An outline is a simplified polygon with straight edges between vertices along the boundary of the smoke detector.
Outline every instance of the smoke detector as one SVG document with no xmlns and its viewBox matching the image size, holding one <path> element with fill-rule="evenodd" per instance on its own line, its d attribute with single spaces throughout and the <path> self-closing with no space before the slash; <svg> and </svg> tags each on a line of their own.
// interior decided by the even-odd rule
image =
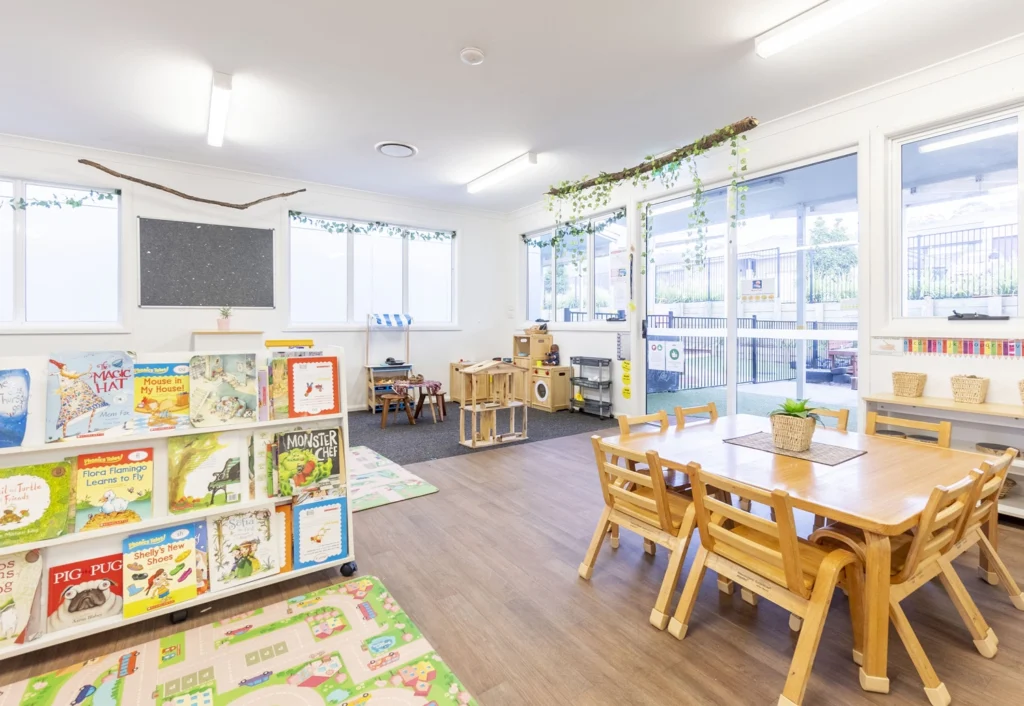
<svg viewBox="0 0 1024 706">
<path fill-rule="evenodd" d="M 466 65 L 475 66 L 482 64 L 484 62 L 485 56 L 481 49 L 474 47 L 466 47 L 460 51 L 460 58 Z"/>
<path fill-rule="evenodd" d="M 396 158 L 408 158 L 414 156 L 418 151 L 416 147 L 405 143 L 390 141 L 385 141 L 376 144 L 375 149 L 380 153 L 386 156 Z"/>
</svg>

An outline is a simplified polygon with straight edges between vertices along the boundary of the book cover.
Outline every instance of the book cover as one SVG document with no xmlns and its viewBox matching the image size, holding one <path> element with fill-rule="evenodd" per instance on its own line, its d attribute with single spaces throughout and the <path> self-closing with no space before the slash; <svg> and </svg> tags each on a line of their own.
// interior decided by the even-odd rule
<svg viewBox="0 0 1024 706">
<path fill-rule="evenodd" d="M 136 426 L 139 431 L 151 431 L 190 427 L 189 376 L 190 366 L 184 363 L 148 363 L 134 365 L 135 415 Z"/>
<path fill-rule="evenodd" d="M 74 528 L 76 532 L 139 522 L 152 517 L 152 500 L 154 460 L 152 447 L 137 449 L 78 455 L 76 465 L 77 486 Z"/>
<path fill-rule="evenodd" d="M 28 371 L 24 369 L 6 369 L 0 371 L 0 448 L 18 447 L 22 445 L 26 431 L 30 383 L 30 376 Z"/>
<path fill-rule="evenodd" d="M 289 417 L 301 417 L 336 414 L 340 411 L 338 391 L 338 361 L 336 357 L 309 357 L 305 358 L 287 358 L 287 367 L 289 403 Z"/>
<path fill-rule="evenodd" d="M 131 535 L 123 541 L 123 571 L 122 576 L 124 617 L 128 618 L 141 615 L 192 599 L 198 595 L 195 567 L 195 529 L 193 523 Z"/>
<path fill-rule="evenodd" d="M 249 437 L 249 451 L 248 458 L 250 466 L 250 471 L 255 481 L 255 495 L 253 499 L 266 499 L 276 494 L 276 483 L 274 479 L 272 464 L 270 460 L 274 438 L 274 432 L 257 431 Z"/>
<path fill-rule="evenodd" d="M 39 550 L 31 551 L 0 556 L 0 650 L 17 643 L 21 644 L 35 635 L 28 635 L 28 627 L 38 600 L 43 564 Z"/>
<path fill-rule="evenodd" d="M 197 594 L 202 595 L 210 590 L 210 572 L 207 530 L 206 520 L 204 520 L 193 524 L 195 536 L 196 554 L 195 566 L 196 574 Z"/>
<path fill-rule="evenodd" d="M 211 584 L 214 591 L 232 586 L 257 580 L 266 576 L 278 573 L 280 566 L 278 541 L 282 541 L 282 537 L 276 537 L 272 529 L 272 519 L 275 514 L 271 510 L 263 509 L 225 515 L 209 519 L 207 523 L 210 551 Z"/>
<path fill-rule="evenodd" d="M 190 415 L 192 425 L 198 428 L 257 421 L 256 354 L 215 354 L 192 356 L 190 363 Z"/>
<path fill-rule="evenodd" d="M 228 505 L 241 502 L 244 489 L 241 474 L 241 458 L 234 436 L 211 432 L 168 439 L 168 506 L 171 513 L 180 514 L 220 505 Z"/>
<path fill-rule="evenodd" d="M 123 569 L 121 553 L 50 567 L 48 571 L 46 632 L 50 633 L 96 620 L 113 616 L 121 616 L 123 607 L 122 588 Z"/>
<path fill-rule="evenodd" d="M 348 555 L 347 498 L 328 498 L 293 507 L 293 547 L 292 564 L 297 569 L 302 569 L 341 559 Z"/>
<path fill-rule="evenodd" d="M 344 481 L 342 469 L 340 428 L 334 428 L 280 432 L 276 436 L 279 491 L 281 496 L 303 497 L 301 502 L 317 496 L 336 496 L 340 494 Z"/>
<path fill-rule="evenodd" d="M 281 538 L 280 547 L 280 564 L 282 573 L 291 571 L 293 568 L 293 544 L 292 540 L 293 536 L 293 509 L 291 504 L 281 505 L 276 507 L 276 517 L 278 521 L 278 532 L 277 536 Z"/>
<path fill-rule="evenodd" d="M 58 441 L 64 438 L 110 431 L 117 429 L 127 431 L 134 419 L 133 401 L 134 397 L 133 362 L 127 353 L 120 351 L 103 351 L 99 352 L 77 352 L 56 354 L 49 359 L 47 380 L 45 438 L 47 442 Z"/>
<path fill-rule="evenodd" d="M 72 464 L 66 461 L 0 469 L 0 547 L 48 539 L 65 534 L 73 524 L 70 519 L 74 503 L 74 488 Z"/>
<path fill-rule="evenodd" d="M 274 357 L 270 361 L 268 371 L 270 406 L 270 419 L 289 419 L 289 402 L 288 398 L 289 392 L 287 358 Z"/>
<path fill-rule="evenodd" d="M 269 370 L 260 368 L 257 372 L 258 410 L 258 421 L 270 421 L 269 375 Z"/>
</svg>

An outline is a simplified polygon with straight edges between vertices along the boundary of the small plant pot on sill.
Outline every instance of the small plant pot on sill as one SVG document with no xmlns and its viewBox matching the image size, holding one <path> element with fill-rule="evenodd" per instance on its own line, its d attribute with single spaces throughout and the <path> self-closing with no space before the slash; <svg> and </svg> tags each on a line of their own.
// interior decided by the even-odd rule
<svg viewBox="0 0 1024 706">
<path fill-rule="evenodd" d="M 217 318 L 217 329 L 220 331 L 229 331 L 231 322 L 230 318 Z"/>
<path fill-rule="evenodd" d="M 771 417 L 771 422 L 773 441 L 774 446 L 783 450 L 801 452 L 809 450 L 815 429 L 816 422 L 812 417 L 805 418 L 778 414 Z"/>
</svg>

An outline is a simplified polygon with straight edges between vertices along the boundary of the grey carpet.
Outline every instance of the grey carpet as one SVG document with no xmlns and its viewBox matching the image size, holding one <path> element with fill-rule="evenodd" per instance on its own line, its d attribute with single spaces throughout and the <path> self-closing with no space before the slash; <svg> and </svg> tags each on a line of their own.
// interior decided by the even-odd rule
<svg viewBox="0 0 1024 706">
<path fill-rule="evenodd" d="M 448 402 L 448 415 L 444 422 L 433 423 L 428 409 L 424 409 L 415 426 L 410 426 L 404 413 L 399 413 L 397 422 L 391 416 L 386 431 L 380 428 L 381 416 L 362 411 L 349 414 L 350 445 L 368 447 L 400 465 L 455 456 L 475 451 L 459 444 L 459 406 Z M 511 442 L 505 446 L 590 432 L 604 431 L 616 428 L 616 420 L 565 411 L 552 413 L 531 409 L 528 414 L 528 440 L 521 442 Z M 498 430 L 508 430 L 508 410 L 498 410 Z M 517 429 L 521 425 L 517 419 Z"/>
</svg>

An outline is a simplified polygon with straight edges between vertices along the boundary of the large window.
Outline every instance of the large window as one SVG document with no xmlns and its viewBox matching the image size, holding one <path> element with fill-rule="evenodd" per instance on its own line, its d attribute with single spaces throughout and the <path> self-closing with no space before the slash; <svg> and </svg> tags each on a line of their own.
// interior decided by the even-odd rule
<svg viewBox="0 0 1024 706">
<path fill-rule="evenodd" d="M 78 325 L 118 323 L 120 317 L 120 248 L 119 199 L 111 193 L 50 186 L 20 181 L 0 181 L 0 322 L 10 328 L 23 324 Z"/>
<path fill-rule="evenodd" d="M 561 227 L 557 238 L 552 231 L 529 236 L 527 247 L 526 313 L 529 321 L 541 320 L 574 323 L 593 321 L 625 320 L 629 297 L 629 272 L 628 239 L 625 214 L 623 210 L 579 222 L 571 229 Z"/>
<path fill-rule="evenodd" d="M 357 231 L 367 229 L 367 223 L 308 218 L 304 222 L 292 220 L 290 232 L 290 320 L 293 325 L 329 326 L 337 324 L 364 324 L 369 313 L 409 313 L 415 323 L 451 324 L 454 320 L 454 240 L 450 237 L 436 237 L 436 233 L 396 228 L 390 230 L 405 230 L 405 237 L 382 230 Z M 350 223 L 355 230 L 345 228 Z"/>
<path fill-rule="evenodd" d="M 902 315 L 906 317 L 946 317 L 955 311 L 1019 316 L 1019 198 L 1018 157 L 1020 148 L 1018 115 L 999 118 L 913 138 L 899 142 Z"/>
</svg>

